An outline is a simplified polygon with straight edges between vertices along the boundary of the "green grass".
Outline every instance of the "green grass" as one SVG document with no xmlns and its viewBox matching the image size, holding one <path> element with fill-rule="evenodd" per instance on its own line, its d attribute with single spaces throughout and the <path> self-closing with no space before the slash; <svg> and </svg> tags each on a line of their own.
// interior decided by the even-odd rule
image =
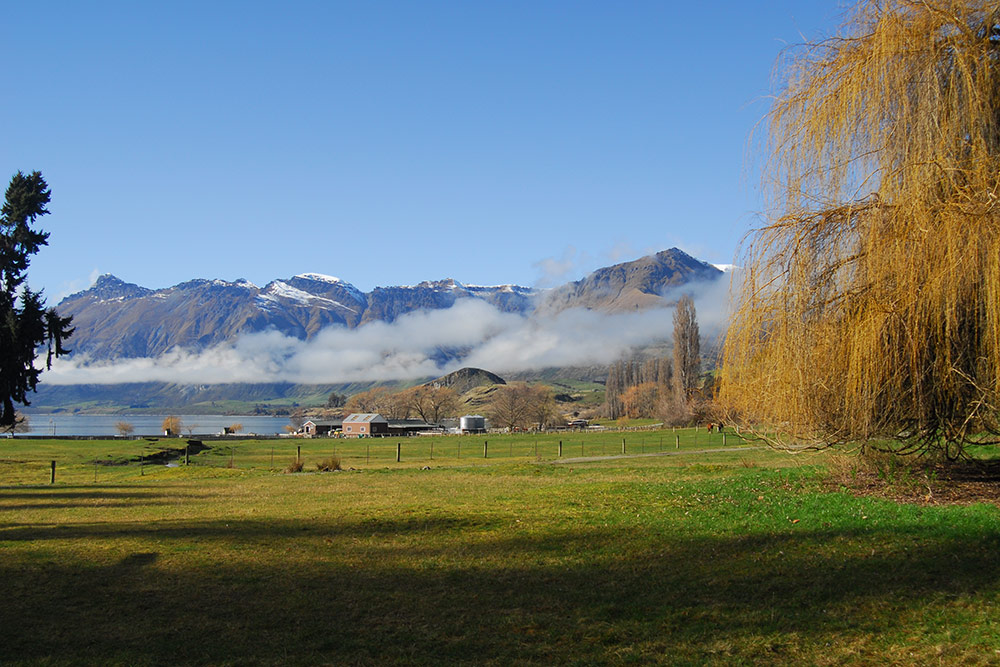
<svg viewBox="0 0 1000 667">
<path fill-rule="evenodd" d="M 568 432 L 548 434 L 437 436 L 355 439 L 333 438 L 248 440 L 240 438 L 204 441 L 211 449 L 189 459 L 191 467 L 229 467 L 256 470 L 282 470 L 301 453 L 307 471 L 314 468 L 314 464 L 332 455 L 340 456 L 344 467 L 365 468 L 376 466 L 422 467 L 428 465 L 475 465 L 515 460 L 522 461 L 558 460 L 562 442 L 562 459 L 621 455 L 623 439 L 626 454 L 674 453 L 727 446 L 737 450 L 748 446 L 733 435 L 710 434 L 700 429 L 668 429 L 663 431 L 597 432 Z M 57 461 L 57 480 L 69 483 L 93 482 L 96 473 L 98 482 L 124 481 L 139 476 L 156 475 L 163 471 L 162 465 L 139 466 L 140 458 L 147 458 L 165 448 L 183 449 L 188 438 L 140 438 L 132 440 L 101 440 L 15 439 L 0 440 L 0 484 L 48 483 L 50 476 L 50 461 Z M 95 461 L 131 462 L 128 466 L 95 465 Z M 399 445 L 400 463 L 395 461 Z"/>
<path fill-rule="evenodd" d="M 470 454 L 459 459 L 440 438 L 433 461 L 381 458 L 362 465 L 360 448 L 378 441 L 280 441 L 283 467 L 300 443 L 307 462 L 331 455 L 330 444 L 354 471 L 287 475 L 268 470 L 270 441 L 237 445 L 234 468 L 215 450 L 198 455 L 190 467 L 106 467 L 95 485 L 86 461 L 111 453 L 128 453 L 129 442 L 29 443 L 43 451 L 30 466 L 60 454 L 66 473 L 54 486 L 27 483 L 13 454 L 31 459 L 27 441 L 0 442 L 0 553 L 0 662 L 7 664 L 349 663 L 374 664 L 862 663 L 995 662 L 1000 658 L 1000 582 L 1000 513 L 994 506 L 922 507 L 851 496 L 823 484 L 823 456 L 795 457 L 757 449 L 695 455 L 711 442 L 683 444 L 677 454 L 550 465 L 534 462 L 532 438 L 496 439 L 497 458 L 482 459 L 481 438 L 468 438 Z M 588 433 L 583 449 L 614 445 Z"/>
</svg>

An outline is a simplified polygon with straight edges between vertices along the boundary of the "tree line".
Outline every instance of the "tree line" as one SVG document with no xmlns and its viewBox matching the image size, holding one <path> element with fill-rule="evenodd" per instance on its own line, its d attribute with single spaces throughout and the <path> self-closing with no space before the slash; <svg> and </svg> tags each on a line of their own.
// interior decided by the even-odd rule
<svg viewBox="0 0 1000 667">
<path fill-rule="evenodd" d="M 611 365 L 606 381 L 605 416 L 613 419 L 624 418 L 661 418 L 672 423 L 685 423 L 697 418 L 705 411 L 706 395 L 710 389 L 702 380 L 700 350 L 700 337 L 695 306 L 690 296 L 685 295 L 678 301 L 673 318 L 673 356 L 644 360 L 621 360 Z"/>
</svg>

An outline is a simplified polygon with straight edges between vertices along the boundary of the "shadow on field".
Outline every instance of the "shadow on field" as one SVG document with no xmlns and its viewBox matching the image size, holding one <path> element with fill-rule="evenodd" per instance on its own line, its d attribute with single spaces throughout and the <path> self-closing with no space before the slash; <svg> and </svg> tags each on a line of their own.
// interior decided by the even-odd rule
<svg viewBox="0 0 1000 667">
<path fill-rule="evenodd" d="M 1000 576 L 1000 538 L 997 534 L 929 533 L 914 525 L 868 532 L 824 530 L 746 537 L 665 537 L 624 528 L 588 528 L 541 535 L 503 525 L 444 518 L 406 521 L 294 521 L 262 523 L 229 519 L 207 522 L 16 528 L 0 530 L 0 543 L 45 539 L 118 540 L 106 563 L 69 565 L 55 556 L 47 562 L 17 560 L 14 548 L 0 562 L 4 604 L 0 606 L 0 661 L 171 663 L 300 663 L 581 662 L 746 660 L 793 661 L 802 653 L 822 657 L 826 643 L 908 629 L 914 622 L 949 629 L 948 602 L 982 595 L 995 600 Z"/>
<path fill-rule="evenodd" d="M 46 488 L 42 487 L 26 490 L 22 486 L 15 490 L 0 488 L 0 511 L 11 510 L 54 509 L 97 507 L 104 509 L 117 506 L 126 507 L 165 505 L 173 504 L 180 499 L 186 500 L 203 497 L 186 491 L 174 492 L 175 486 L 169 494 L 152 490 L 148 487 L 123 485 L 95 487 L 91 486 Z"/>
</svg>

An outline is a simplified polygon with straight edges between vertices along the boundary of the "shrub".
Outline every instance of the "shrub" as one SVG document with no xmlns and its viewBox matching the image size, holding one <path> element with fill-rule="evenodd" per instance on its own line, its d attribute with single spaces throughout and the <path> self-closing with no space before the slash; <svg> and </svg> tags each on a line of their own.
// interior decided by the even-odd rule
<svg viewBox="0 0 1000 667">
<path fill-rule="evenodd" d="M 285 472 L 288 473 L 295 473 L 302 472 L 304 467 L 304 463 L 300 459 L 296 459 L 286 467 Z"/>
<path fill-rule="evenodd" d="M 331 456 L 317 463 L 317 470 L 321 472 L 329 472 L 337 470 L 341 470 L 341 459 L 337 456 Z"/>
</svg>

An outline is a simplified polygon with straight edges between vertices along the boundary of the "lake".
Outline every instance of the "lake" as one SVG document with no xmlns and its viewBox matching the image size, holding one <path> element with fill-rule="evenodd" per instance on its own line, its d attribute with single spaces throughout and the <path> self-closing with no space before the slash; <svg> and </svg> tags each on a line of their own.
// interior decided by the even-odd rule
<svg viewBox="0 0 1000 667">
<path fill-rule="evenodd" d="M 26 412 L 30 428 L 27 434 L 36 435 L 114 436 L 118 434 L 116 423 L 123 421 L 133 424 L 135 435 L 163 436 L 162 423 L 166 415 L 120 415 L 58 414 L 34 414 Z M 290 423 L 288 417 L 215 415 L 179 415 L 182 421 L 182 431 L 185 436 L 191 428 L 193 435 L 205 435 L 222 433 L 224 427 L 237 423 L 242 424 L 241 434 L 275 435 L 285 432 L 285 427 Z"/>
</svg>

